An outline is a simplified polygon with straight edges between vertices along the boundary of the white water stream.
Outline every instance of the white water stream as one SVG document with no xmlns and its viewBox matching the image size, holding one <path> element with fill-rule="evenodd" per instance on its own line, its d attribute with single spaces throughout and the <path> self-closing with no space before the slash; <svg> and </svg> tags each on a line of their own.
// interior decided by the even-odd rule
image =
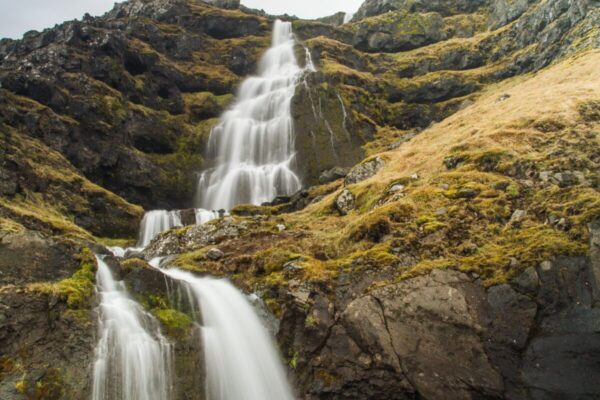
<svg viewBox="0 0 600 400">
<path fill-rule="evenodd" d="M 174 228 L 183 226 L 179 212 L 177 211 L 154 210 L 145 214 L 140 227 L 140 235 L 138 243 L 138 247 L 143 248 L 149 245 L 153 238 L 159 234 Z"/>
<path fill-rule="evenodd" d="M 213 157 L 214 167 L 204 172 L 198 181 L 198 198 L 202 208 L 196 210 L 196 223 L 201 224 L 219 217 L 219 213 L 211 210 L 229 210 L 239 204 L 249 203 L 259 205 L 281 195 L 290 195 L 301 189 L 300 179 L 293 171 L 295 154 L 291 104 L 297 83 L 305 72 L 315 70 L 307 52 L 306 68 L 300 68 L 295 55 L 295 42 L 290 22 L 275 21 L 272 45 L 260 62 L 258 75 L 247 79 L 241 85 L 236 104 L 222 116 L 220 123 L 212 130 L 209 142 L 209 154 Z M 273 339 L 246 297 L 226 280 L 196 277 L 190 273 L 172 269 L 159 269 L 167 276 L 185 285 L 190 304 L 200 311 L 207 377 L 206 400 L 293 400 L 292 390 L 286 378 L 285 369 L 273 344 Z M 129 297 L 123 283 L 115 281 L 106 263 L 98 257 L 97 287 L 101 296 L 100 313 L 100 338 L 97 346 L 92 400 L 168 400 L 172 399 L 172 349 L 168 341 L 161 335 L 158 322 Z M 138 251 L 149 245 L 158 234 L 183 225 L 179 211 L 156 210 L 146 213 L 140 228 Z M 124 257 L 127 250 L 112 247 L 115 256 Z"/>
<path fill-rule="evenodd" d="M 94 367 L 94 375 L 92 400 L 169 400 L 171 393 L 171 365 L 172 353 L 171 344 L 161 335 L 158 322 L 149 314 L 145 312 L 139 304 L 130 298 L 124 284 L 115 280 L 108 266 L 101 258 L 97 257 L 98 270 L 97 275 L 98 290 L 101 296 L 100 311 L 99 341 L 96 350 L 96 361 Z"/>
<path fill-rule="evenodd" d="M 309 61 L 304 69 L 299 66 L 295 53 L 295 43 L 291 23 L 277 20 L 274 25 L 272 45 L 260 62 L 258 75 L 246 79 L 240 87 L 237 100 L 230 110 L 224 113 L 220 122 L 211 133 L 208 145 L 208 155 L 214 159 L 215 167 L 204 172 L 199 179 L 197 196 L 200 207 L 210 210 L 222 209 L 229 210 L 239 204 L 252 204 L 259 205 L 281 195 L 290 195 L 301 189 L 300 178 L 292 171 L 295 158 L 293 124 L 291 113 L 291 103 L 298 82 L 306 70 L 313 68 Z"/>
<path fill-rule="evenodd" d="M 293 400 L 292 389 L 287 381 L 284 367 L 273 345 L 273 339 L 261 321 L 247 298 L 227 280 L 210 278 L 198 278 L 188 272 L 172 269 L 162 269 L 164 274 L 188 286 L 189 301 L 193 308 L 200 310 L 207 377 L 206 395 L 208 400 Z"/>
</svg>

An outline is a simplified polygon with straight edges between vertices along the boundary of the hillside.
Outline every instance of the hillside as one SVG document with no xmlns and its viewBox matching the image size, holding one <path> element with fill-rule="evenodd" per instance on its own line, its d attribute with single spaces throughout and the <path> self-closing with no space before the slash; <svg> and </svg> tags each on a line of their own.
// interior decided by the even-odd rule
<svg viewBox="0 0 600 400">
<path fill-rule="evenodd" d="M 101 17 L 69 22 L 43 32 L 29 32 L 21 41 L 0 40 L 0 397 L 10 399 L 72 399 L 89 397 L 97 333 L 94 253 L 107 255 L 105 259 L 138 302 L 157 318 L 173 345 L 176 399 L 205 399 L 203 378 L 192 373 L 202 369 L 202 348 L 193 323 L 194 310 L 173 299 L 172 283 L 147 263 L 164 256 L 170 265 L 198 274 L 228 278 L 245 292 L 258 294 L 272 315 L 272 327 L 299 399 L 594 399 L 600 395 L 597 345 L 600 289 L 600 3 L 590 0 L 366 1 L 349 23 L 339 25 L 339 18 L 310 21 L 289 17 L 297 40 L 296 55 L 301 65 L 313 62 L 298 84 L 290 106 L 295 136 L 295 168 L 306 189 L 263 205 L 238 205 L 227 217 L 202 225 L 189 225 L 160 234 L 147 248 L 124 259 L 113 258 L 105 246 L 134 246 L 144 209 L 193 209 L 198 172 L 209 167 L 208 138 L 221 113 L 231 105 L 241 81 L 257 70 L 260 58 L 269 47 L 274 17 L 227 2 L 225 9 L 196 0 L 130 0 Z"/>
</svg>

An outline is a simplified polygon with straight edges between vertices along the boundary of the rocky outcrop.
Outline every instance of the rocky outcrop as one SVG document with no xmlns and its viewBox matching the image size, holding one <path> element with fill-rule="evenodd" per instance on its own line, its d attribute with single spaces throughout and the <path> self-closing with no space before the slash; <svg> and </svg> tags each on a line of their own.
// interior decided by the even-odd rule
<svg viewBox="0 0 600 400">
<path fill-rule="evenodd" d="M 374 127 L 366 121 L 358 119 L 356 115 L 346 105 L 340 91 L 336 90 L 335 86 L 326 82 L 320 73 L 311 73 L 306 77 L 306 81 L 298 86 L 292 102 L 292 116 L 294 120 L 296 137 L 295 142 L 297 151 L 296 160 L 296 168 L 306 186 L 317 184 L 322 173 L 336 167 L 349 167 L 359 162 L 364 156 L 361 146 L 372 138 Z"/>
<path fill-rule="evenodd" d="M 444 22 L 440 14 L 436 13 L 422 14 L 412 13 L 405 11 L 403 12 L 393 12 L 387 13 L 379 17 L 372 18 L 362 23 L 358 23 L 358 29 L 355 35 L 353 45 L 360 50 L 370 52 L 396 52 L 409 50 L 424 46 L 441 40 Z"/>
<path fill-rule="evenodd" d="M 298 372 L 309 399 L 318 398 L 324 394 L 333 399 L 351 398 L 372 399 L 384 398 L 405 399 L 420 397 L 432 399 L 464 399 L 479 396 L 489 399 L 593 398 L 600 389 L 593 376 L 599 372 L 594 360 L 594 344 L 598 339 L 598 293 L 594 281 L 595 262 L 585 258 L 561 258 L 527 270 L 510 284 L 485 288 L 476 277 L 450 271 L 437 271 L 364 293 L 364 289 L 386 272 L 365 274 L 359 281 L 339 283 L 335 301 L 330 300 L 316 288 L 307 287 L 308 295 L 303 299 L 294 296 L 292 291 L 285 309 L 279 338 L 298 354 Z"/>
<path fill-rule="evenodd" d="M 359 20 L 363 18 L 380 15 L 391 11 L 395 11 L 399 10 L 415 12 L 437 12 L 443 15 L 450 15 L 474 12 L 489 4 L 489 0 L 396 0 L 367 0 L 362 5 L 358 11 L 354 16 L 353 20 Z"/>
<path fill-rule="evenodd" d="M 68 278 L 79 269 L 79 263 L 71 257 L 72 244 L 51 239 L 38 232 L 29 231 L 4 234 L 0 239 L 0 286 L 7 285 L 21 285 L 29 283 L 44 282 Z"/>
<path fill-rule="evenodd" d="M 209 245 L 217 244 L 225 240 L 239 237 L 243 233 L 253 224 L 249 221 L 243 221 L 239 222 L 229 216 L 215 221 L 201 225 L 196 225 L 181 229 L 182 230 L 171 231 L 159 236 L 145 249 L 143 253 L 146 259 L 150 260 L 156 257 L 160 257 L 194 251 Z"/>
</svg>

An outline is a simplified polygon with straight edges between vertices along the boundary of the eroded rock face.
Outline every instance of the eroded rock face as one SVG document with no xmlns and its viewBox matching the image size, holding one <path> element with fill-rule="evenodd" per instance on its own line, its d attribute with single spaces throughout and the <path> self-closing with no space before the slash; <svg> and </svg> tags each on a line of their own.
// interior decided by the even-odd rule
<svg viewBox="0 0 600 400">
<path fill-rule="evenodd" d="M 45 392 L 44 398 L 51 400 L 89 398 L 91 391 L 91 380 L 94 358 L 95 336 L 94 316 L 92 312 L 84 312 L 76 313 L 68 310 L 66 302 L 50 295 L 29 292 L 13 287 L 0 288 L 0 359 L 3 363 L 2 376 L 0 383 L 0 399 L 16 399 L 35 398 Z M 14 389 L 19 381 L 24 385 L 25 393 L 21 394 Z"/>
<path fill-rule="evenodd" d="M 292 116 L 294 120 L 297 170 L 301 177 L 305 186 L 317 185 L 322 173 L 336 167 L 351 167 L 363 159 L 364 153 L 361 146 L 371 138 L 375 128 L 368 123 L 355 119 L 354 115 L 346 105 L 340 92 L 334 85 L 325 84 L 321 73 L 311 73 L 304 82 L 299 84 L 292 102 Z"/>
<path fill-rule="evenodd" d="M 437 270 L 422 276 L 368 291 L 369 283 L 385 276 L 385 271 L 365 275 L 357 281 L 338 283 L 335 300 L 330 300 L 316 287 L 304 286 L 304 296 L 293 296 L 300 289 L 290 289 L 290 296 L 285 308 L 279 338 L 299 357 L 298 377 L 308 399 L 322 398 L 323 394 L 332 399 L 411 399 L 416 398 L 439 399 L 530 399 L 571 398 L 592 399 L 600 390 L 597 380 L 599 355 L 594 345 L 600 338 L 598 331 L 598 292 L 594 283 L 597 261 L 583 257 L 559 258 L 527 270 L 509 284 L 485 288 L 477 278 L 458 272 Z"/>
<path fill-rule="evenodd" d="M 358 20 L 367 17 L 379 15 L 392 11 L 401 10 L 417 12 L 438 12 L 444 15 L 448 15 L 473 12 L 488 4 L 489 0 L 403 0 L 366 0 L 354 16 L 354 20 Z"/>
<path fill-rule="evenodd" d="M 79 267 L 79 263 L 71 257 L 71 246 L 65 243 L 61 243 L 46 237 L 37 232 L 26 231 L 21 233 L 7 234 L 0 238 L 0 285 L 19 285 L 36 282 L 41 282 L 64 279 L 72 275 Z"/>
<path fill-rule="evenodd" d="M 237 222 L 232 218 L 227 217 L 205 224 L 192 226 L 179 231 L 175 230 L 159 235 L 143 252 L 145 258 L 148 260 L 159 257 L 190 252 L 212 244 L 217 244 L 225 240 L 238 237 L 245 231 L 250 223 L 247 221 Z"/>
</svg>

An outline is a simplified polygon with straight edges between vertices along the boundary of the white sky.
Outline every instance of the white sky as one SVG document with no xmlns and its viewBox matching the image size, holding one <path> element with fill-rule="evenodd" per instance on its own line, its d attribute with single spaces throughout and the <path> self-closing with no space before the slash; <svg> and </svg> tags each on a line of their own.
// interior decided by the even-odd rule
<svg viewBox="0 0 600 400">
<path fill-rule="evenodd" d="M 92 15 L 100 15 L 112 9 L 115 0 L 0 0 L 0 37 L 20 38 L 26 32 L 34 29 L 40 31 L 56 24 L 67 20 L 80 19 L 86 12 Z M 330 15 L 339 11 L 356 12 L 364 0 L 242 0 L 242 4 L 252 8 L 263 9 L 267 12 L 275 15 L 288 13 L 303 18 L 315 18 Z"/>
</svg>

